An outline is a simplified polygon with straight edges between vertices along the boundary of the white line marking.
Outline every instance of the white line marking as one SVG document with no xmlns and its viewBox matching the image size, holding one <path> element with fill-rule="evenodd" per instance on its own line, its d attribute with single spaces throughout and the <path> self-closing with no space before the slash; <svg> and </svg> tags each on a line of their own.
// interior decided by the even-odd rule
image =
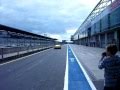
<svg viewBox="0 0 120 90">
<path fill-rule="evenodd" d="M 67 49 L 66 60 L 66 67 L 64 80 L 64 86 L 63 90 L 68 90 L 68 47 L 67 45 Z"/>
<path fill-rule="evenodd" d="M 97 90 L 93 83 L 88 75 L 86 71 L 83 67 L 82 65 L 75 54 L 70 45 L 69 45 L 73 53 L 73 54 L 75 57 L 78 63 L 84 74 L 88 82 L 92 89 L 93 90 Z"/>
<path fill-rule="evenodd" d="M 42 52 L 44 52 L 48 50 L 49 50 L 51 49 L 47 49 L 33 54 L 32 54 L 19 58 L 5 63 L 0 64 L 0 66 L 8 64 L 14 62 L 21 60 L 34 55 L 38 54 Z"/>
</svg>

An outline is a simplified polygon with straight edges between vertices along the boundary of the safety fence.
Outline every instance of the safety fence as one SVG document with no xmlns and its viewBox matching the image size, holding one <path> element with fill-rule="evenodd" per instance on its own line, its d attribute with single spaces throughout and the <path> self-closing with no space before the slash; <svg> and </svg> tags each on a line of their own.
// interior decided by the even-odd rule
<svg viewBox="0 0 120 90">
<path fill-rule="evenodd" d="M 20 47 L 0 47 L 0 62 L 1 62 L 12 59 L 24 56 L 30 54 L 44 50 L 48 49 L 53 47 L 53 45 L 49 46 L 36 46 L 32 47 L 34 46 Z"/>
</svg>

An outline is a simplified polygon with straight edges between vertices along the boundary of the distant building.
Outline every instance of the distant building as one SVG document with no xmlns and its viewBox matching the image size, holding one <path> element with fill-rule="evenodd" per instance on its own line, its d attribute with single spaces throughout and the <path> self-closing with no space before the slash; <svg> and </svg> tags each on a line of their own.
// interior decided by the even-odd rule
<svg viewBox="0 0 120 90">
<path fill-rule="evenodd" d="M 75 36 L 71 35 L 71 41 L 74 41 L 74 37 Z"/>
<path fill-rule="evenodd" d="M 67 41 L 66 40 L 62 40 L 62 44 L 67 44 Z"/>
</svg>

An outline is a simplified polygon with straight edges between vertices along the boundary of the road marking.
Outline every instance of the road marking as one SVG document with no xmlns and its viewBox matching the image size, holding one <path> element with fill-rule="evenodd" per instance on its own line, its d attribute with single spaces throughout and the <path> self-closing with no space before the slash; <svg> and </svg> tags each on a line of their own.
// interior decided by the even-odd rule
<svg viewBox="0 0 120 90">
<path fill-rule="evenodd" d="M 77 63 L 78 63 L 80 68 L 82 69 L 83 73 L 85 76 L 92 90 L 97 90 L 90 78 L 87 73 L 78 59 L 71 47 L 70 48 L 77 61 Z"/>
<path fill-rule="evenodd" d="M 62 90 L 97 90 L 94 85 L 90 78 L 81 64 L 76 56 L 74 52 L 70 46 L 67 46 L 67 50 L 66 63 L 66 67 L 64 81 L 64 89 Z"/>
<path fill-rule="evenodd" d="M 67 45 L 67 49 L 66 58 L 66 67 L 64 80 L 64 86 L 63 90 L 68 90 L 68 47 Z"/>
<path fill-rule="evenodd" d="M 8 64 L 14 62 L 19 61 L 28 57 L 30 57 L 34 55 L 38 54 L 42 52 L 44 52 L 48 50 L 49 50 L 51 49 L 47 49 L 45 50 L 32 54 L 19 58 L 11 61 L 0 64 L 0 66 Z"/>
</svg>

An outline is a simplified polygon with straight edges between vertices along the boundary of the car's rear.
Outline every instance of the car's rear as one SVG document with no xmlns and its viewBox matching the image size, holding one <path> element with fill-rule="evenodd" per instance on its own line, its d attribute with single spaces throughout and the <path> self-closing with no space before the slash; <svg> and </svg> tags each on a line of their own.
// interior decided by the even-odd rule
<svg viewBox="0 0 120 90">
<path fill-rule="evenodd" d="M 58 44 L 54 46 L 54 49 L 61 49 L 61 45 Z"/>
</svg>

